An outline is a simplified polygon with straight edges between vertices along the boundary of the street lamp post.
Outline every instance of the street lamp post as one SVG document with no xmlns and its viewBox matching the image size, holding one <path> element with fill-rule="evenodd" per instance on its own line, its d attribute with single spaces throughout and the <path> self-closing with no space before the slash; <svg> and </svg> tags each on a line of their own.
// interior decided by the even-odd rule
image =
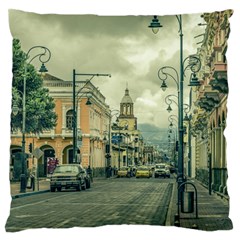
<svg viewBox="0 0 240 240">
<path fill-rule="evenodd" d="M 43 46 L 35 46 L 31 48 L 30 48 L 27 53 L 25 58 L 24 65 L 24 69 L 23 88 L 23 96 L 22 101 L 23 107 L 22 126 L 22 162 L 21 160 L 22 166 L 22 171 L 20 177 L 20 192 L 22 193 L 26 192 L 26 165 L 25 141 L 26 125 L 26 82 L 27 68 L 27 64 L 30 64 L 34 59 L 38 58 L 38 60 L 42 63 L 41 67 L 39 71 L 39 72 L 43 73 L 48 71 L 47 70 L 44 64 L 49 61 L 51 57 L 51 53 L 49 49 Z M 30 56 L 30 52 L 36 49 L 40 49 L 44 51 L 40 53 L 39 53 L 33 57 L 27 62 L 27 61 Z M 44 58 L 47 54 L 48 56 L 45 60 Z"/>
<path fill-rule="evenodd" d="M 175 163 L 176 158 L 175 160 L 175 153 L 177 150 L 176 145 L 177 137 L 176 133 L 174 129 L 173 128 L 172 130 L 173 126 L 169 126 L 168 129 L 168 133 L 167 131 L 168 135 L 168 138 L 171 139 L 173 138 L 174 148 L 174 152 L 175 150 L 174 155 L 174 159 L 173 157 Z"/>
<path fill-rule="evenodd" d="M 174 125 L 170 119 L 169 122 L 170 120 L 170 125 L 168 127 L 168 132 L 169 134 L 173 134 L 174 135 L 175 143 L 175 154 L 174 158 L 175 166 L 177 166 L 177 162 L 176 155 L 178 156 L 178 144 L 179 140 L 178 135 L 178 128 L 175 124 Z"/>
<path fill-rule="evenodd" d="M 188 157 L 188 162 L 187 175 L 191 177 L 191 114 L 189 117 L 188 114 L 191 109 L 191 105 L 186 104 L 182 104 L 184 105 L 184 110 L 185 116 L 183 120 L 184 121 L 188 122 L 188 154 L 187 159 Z M 170 112 L 172 111 L 171 104 L 174 102 L 178 107 L 177 101 L 176 103 L 173 99 L 169 98 L 173 96 L 176 97 L 178 96 L 174 95 L 168 95 L 165 99 L 165 101 L 168 105 L 168 109 L 167 107 L 168 112 Z M 169 118 L 170 118 L 172 122 L 172 120 L 171 116 L 175 116 L 174 115 L 170 115 Z"/>
<path fill-rule="evenodd" d="M 120 111 L 116 109 L 115 109 L 111 110 L 111 111 L 109 119 L 108 138 L 108 146 L 107 150 L 108 150 L 106 153 L 107 157 L 106 155 L 107 161 L 107 165 L 106 167 L 110 165 L 112 165 L 111 162 L 112 155 L 111 138 L 112 138 L 111 133 L 112 118 L 115 116 L 119 115 L 119 113 Z"/>
<path fill-rule="evenodd" d="M 84 104 L 88 106 L 92 104 L 90 100 L 90 99 L 92 95 L 92 89 L 84 85 L 84 87 L 83 87 L 78 91 L 76 95 L 77 95 L 76 106 L 75 105 L 76 111 L 75 120 L 76 124 L 75 131 L 75 136 L 77 148 L 79 148 L 81 144 L 82 141 L 82 137 L 81 128 L 79 132 L 78 130 L 77 122 L 78 120 L 76 119 L 78 119 L 77 115 L 78 111 L 78 106 L 79 100 L 83 97 L 81 96 L 86 95 L 87 99 L 86 103 Z M 82 92 L 83 89 L 87 89 L 90 91 L 88 92 Z M 82 93 L 79 97 L 78 95 L 81 91 Z M 78 161 L 76 162 L 81 163 L 81 159 Z M 77 157 L 77 155 L 76 156 L 76 160 L 78 160 Z M 76 149 L 76 154 L 77 154 L 77 150 Z"/>
<path fill-rule="evenodd" d="M 119 132 L 118 133 L 118 169 L 120 169 L 120 164 L 121 166 L 120 162 L 121 164 L 120 151 L 120 134 L 121 132 L 120 131 L 123 127 L 124 129 L 128 128 L 128 123 L 129 125 L 128 121 L 127 120 L 123 120 L 122 122 L 121 120 L 121 123 L 119 121 L 118 128 Z M 123 122 L 127 122 L 127 125 L 126 125 L 122 127 L 121 126 L 120 124 L 123 123 Z"/>
<path fill-rule="evenodd" d="M 126 134 L 127 140 L 127 145 L 126 158 L 126 166 L 128 166 L 129 165 L 128 160 L 128 150 L 129 144 L 128 137 L 129 139 L 129 134 L 128 133 Z"/>
<path fill-rule="evenodd" d="M 179 191 L 183 191 L 184 184 L 183 184 L 186 180 L 184 176 L 184 136 L 183 113 L 183 96 L 184 96 L 183 92 L 184 74 L 185 70 L 190 68 L 192 72 L 191 75 L 191 80 L 189 86 L 199 86 L 200 84 L 196 76 L 196 72 L 200 71 L 201 65 L 201 61 L 197 55 L 192 55 L 183 60 L 183 38 L 182 19 L 182 15 L 175 15 L 179 25 L 180 48 L 179 75 L 175 68 L 169 66 L 161 68 L 158 72 L 159 79 L 163 81 L 161 86 L 164 91 L 167 87 L 166 82 L 167 78 L 169 77 L 175 81 L 177 85 L 178 89 L 178 126 L 179 138 L 178 161 L 178 174 L 177 178 L 178 186 Z M 155 34 L 158 30 L 162 26 L 158 20 L 156 15 L 149 26 Z M 179 205 L 182 204 L 180 194 L 178 194 L 178 214 L 176 215 L 176 219 L 179 218 Z M 177 79 L 170 73 L 164 72 L 165 69 L 169 69 L 174 71 L 176 75 Z M 184 64 L 187 59 L 189 60 L 189 64 L 184 69 Z M 160 72 L 164 74 L 162 79 L 159 74 Z M 180 190 L 180 186 L 182 186 L 181 188 Z"/>
<path fill-rule="evenodd" d="M 83 88 L 87 86 L 87 85 L 95 76 L 99 77 L 100 76 L 106 76 L 111 77 L 111 75 L 109 74 L 102 74 L 80 73 L 76 73 L 76 71 L 77 70 L 73 69 L 73 163 L 77 163 L 77 148 L 76 144 L 77 140 L 76 138 L 77 134 L 76 135 L 77 128 L 77 124 L 76 119 L 77 121 L 76 115 L 77 117 L 76 108 L 76 76 L 90 76 L 91 78 L 87 80 L 82 88 L 77 92 L 79 93 Z"/>
<path fill-rule="evenodd" d="M 118 170 L 120 170 L 120 165 L 121 167 L 120 161 L 121 163 L 120 152 L 120 127 L 117 129 L 119 130 L 118 139 Z"/>
<path fill-rule="evenodd" d="M 188 176 L 192 177 L 192 155 L 191 140 L 191 123 L 192 115 L 188 116 L 188 119 L 185 118 L 185 121 L 188 121 Z"/>
<path fill-rule="evenodd" d="M 163 90 L 165 90 L 167 86 L 166 83 L 167 78 L 170 77 L 177 83 L 178 91 L 178 106 L 179 127 L 178 132 L 179 130 L 179 150 L 178 155 L 179 153 L 178 162 L 178 178 L 179 186 L 184 180 L 184 176 L 183 143 L 184 134 L 183 117 L 183 91 L 184 73 L 186 69 L 190 68 L 192 71 L 192 75 L 193 77 L 190 83 L 191 86 L 198 86 L 199 84 L 196 77 L 196 72 L 200 71 L 201 65 L 200 58 L 195 55 L 190 56 L 184 60 L 183 59 L 183 35 L 182 20 L 182 16 L 180 15 L 176 15 L 176 18 L 178 22 L 179 26 L 180 48 L 179 76 L 177 71 L 173 67 L 167 66 L 160 69 L 158 73 L 159 78 L 163 81 L 162 86 Z M 155 33 L 157 33 L 159 28 L 162 27 L 162 26 L 157 18 L 157 16 L 154 16 L 154 18 L 149 26 L 153 31 Z M 174 71 L 176 75 L 177 79 L 171 74 L 169 73 L 164 72 L 165 69 L 170 69 Z M 184 70 L 184 64 L 187 59 L 189 59 L 189 64 Z M 163 73 L 164 78 L 160 77 L 159 73 Z"/>
</svg>

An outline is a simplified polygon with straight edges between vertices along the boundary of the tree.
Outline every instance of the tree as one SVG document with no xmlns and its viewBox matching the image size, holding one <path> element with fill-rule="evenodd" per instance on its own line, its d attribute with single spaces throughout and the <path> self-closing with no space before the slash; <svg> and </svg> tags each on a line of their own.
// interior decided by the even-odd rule
<svg viewBox="0 0 240 240">
<path fill-rule="evenodd" d="M 45 130 L 49 130 L 56 126 L 57 116 L 54 111 L 55 105 L 54 100 L 49 94 L 49 90 L 43 87 L 43 81 L 41 76 L 36 71 L 33 65 L 27 63 L 26 86 L 26 115 L 25 132 L 34 134 L 41 133 Z M 22 130 L 22 126 L 23 112 L 22 113 L 23 105 L 23 88 L 24 66 L 26 59 L 26 55 L 21 49 L 21 44 L 19 39 L 13 39 L 13 66 L 12 71 L 13 75 L 12 84 L 12 106 L 17 106 L 18 110 L 16 115 L 12 114 L 11 119 L 11 130 L 15 131 L 19 129 Z"/>
</svg>

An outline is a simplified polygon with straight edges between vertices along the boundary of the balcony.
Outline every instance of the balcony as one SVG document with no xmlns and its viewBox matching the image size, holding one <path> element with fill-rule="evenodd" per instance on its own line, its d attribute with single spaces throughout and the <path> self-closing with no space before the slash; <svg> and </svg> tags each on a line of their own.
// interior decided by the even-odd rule
<svg viewBox="0 0 240 240">
<path fill-rule="evenodd" d="M 207 99 L 206 97 L 202 97 L 198 102 L 199 107 L 203 109 L 208 112 L 211 112 L 212 110 L 215 106 L 215 104 Z"/>
<path fill-rule="evenodd" d="M 227 64 L 225 63 L 215 63 L 214 65 L 212 77 L 214 78 L 210 81 L 209 85 L 210 84 L 212 88 L 212 90 L 216 90 L 220 93 L 227 94 L 228 92 L 227 72 Z"/>
<path fill-rule="evenodd" d="M 204 85 L 204 90 L 202 95 L 200 97 L 198 101 L 198 104 L 200 107 L 201 108 L 208 112 L 210 112 L 216 107 L 217 107 L 220 101 L 220 99 L 218 91 L 214 90 L 211 89 L 211 86 L 207 85 L 205 87 Z"/>
</svg>

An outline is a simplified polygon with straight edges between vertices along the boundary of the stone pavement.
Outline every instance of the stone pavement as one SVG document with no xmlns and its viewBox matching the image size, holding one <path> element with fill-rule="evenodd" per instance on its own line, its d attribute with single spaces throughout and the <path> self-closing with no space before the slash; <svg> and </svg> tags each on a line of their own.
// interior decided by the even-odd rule
<svg viewBox="0 0 240 240">
<path fill-rule="evenodd" d="M 199 181 L 193 179 L 189 181 L 192 182 L 196 188 L 197 194 L 191 184 L 186 185 L 186 192 L 194 192 L 193 197 L 191 202 L 194 204 L 193 213 L 185 213 L 191 210 L 188 206 L 184 205 L 184 214 L 181 210 L 181 205 L 178 210 L 177 199 L 178 198 L 177 181 L 175 184 L 169 210 L 168 213 L 166 225 L 171 226 L 176 226 L 186 228 L 196 229 L 205 231 L 228 230 L 233 229 L 233 225 L 231 220 L 228 216 L 229 212 L 229 203 L 228 199 L 220 196 L 215 193 L 209 194 L 208 189 L 202 185 Z M 185 196 L 189 195 L 185 192 Z M 195 213 L 197 208 L 197 214 Z M 196 204 L 196 199 L 197 201 L 197 207 Z"/>
<path fill-rule="evenodd" d="M 192 182 L 197 190 L 197 205 L 198 215 L 196 219 L 196 193 L 194 192 L 194 208 L 192 213 L 181 213 L 181 207 L 179 207 L 179 216 L 175 216 L 178 212 L 177 197 L 178 193 L 177 188 L 177 182 L 175 182 L 173 190 L 172 199 L 171 199 L 166 221 L 166 226 L 177 226 L 185 228 L 197 229 L 207 231 L 225 230 L 229 230 L 233 229 L 233 225 L 231 220 L 228 216 L 229 212 L 229 203 L 227 199 L 221 197 L 214 193 L 209 195 L 208 189 L 203 186 L 195 178 Z M 37 194 L 49 191 L 49 179 L 40 179 L 38 184 L 36 184 L 35 191 L 31 189 L 26 189 L 26 193 L 20 193 L 20 182 L 11 183 L 11 192 L 12 198 L 16 198 L 23 197 L 33 194 Z M 187 184 L 185 189 L 189 192 L 194 190 L 191 185 Z M 184 211 L 188 210 L 188 206 Z"/>
</svg>

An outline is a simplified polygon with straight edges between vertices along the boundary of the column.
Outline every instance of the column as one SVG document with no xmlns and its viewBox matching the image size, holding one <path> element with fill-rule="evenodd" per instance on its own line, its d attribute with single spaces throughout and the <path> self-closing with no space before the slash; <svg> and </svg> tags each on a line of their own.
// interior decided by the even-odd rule
<svg viewBox="0 0 240 240">
<path fill-rule="evenodd" d="M 81 110 L 79 106 L 78 105 L 77 112 L 77 129 L 80 129 L 80 121 L 81 123 L 80 114 L 80 110 Z"/>
<path fill-rule="evenodd" d="M 214 186 L 214 190 L 218 191 L 221 183 L 220 175 L 221 157 L 221 129 L 222 128 L 218 127 L 214 129 L 215 133 L 215 155 L 213 169 L 214 174 L 213 178 Z"/>
<path fill-rule="evenodd" d="M 64 105 L 62 105 L 62 131 L 63 137 L 65 135 L 66 123 L 66 106 Z"/>
<path fill-rule="evenodd" d="M 227 176 L 226 159 L 226 140 L 224 134 L 225 125 L 223 122 L 221 125 L 221 184 L 219 188 L 219 192 L 221 192 L 225 194 L 227 194 L 227 188 L 226 184 Z"/>
<path fill-rule="evenodd" d="M 214 187 L 214 173 L 213 169 L 215 165 L 215 132 L 212 128 L 211 133 L 211 174 L 212 178 L 211 181 L 212 181 L 211 185 L 211 189 L 214 189 L 215 185 Z"/>
</svg>

